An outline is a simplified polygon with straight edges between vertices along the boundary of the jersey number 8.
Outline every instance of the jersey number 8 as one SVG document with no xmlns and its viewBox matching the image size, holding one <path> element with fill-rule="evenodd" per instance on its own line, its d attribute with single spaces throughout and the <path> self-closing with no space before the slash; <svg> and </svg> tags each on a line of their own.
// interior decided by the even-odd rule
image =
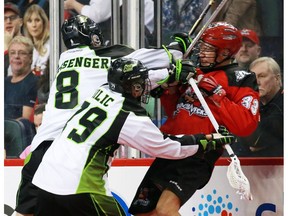
<svg viewBox="0 0 288 216">
<path fill-rule="evenodd" d="M 56 87 L 58 92 L 56 93 L 55 98 L 56 96 L 55 104 L 56 108 L 61 109 L 72 109 L 76 106 L 78 105 L 78 92 L 77 87 L 79 83 L 79 73 L 74 70 L 70 70 L 72 71 L 67 71 L 60 73 L 59 74 L 56 79 Z"/>
</svg>

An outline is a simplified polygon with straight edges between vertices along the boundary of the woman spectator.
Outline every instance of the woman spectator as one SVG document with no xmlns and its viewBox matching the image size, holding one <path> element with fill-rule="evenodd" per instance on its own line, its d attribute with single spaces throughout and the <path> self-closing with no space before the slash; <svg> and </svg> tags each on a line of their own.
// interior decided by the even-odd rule
<svg viewBox="0 0 288 216">
<path fill-rule="evenodd" d="M 32 70 L 36 75 L 43 75 L 46 68 L 50 53 L 49 40 L 49 20 L 43 9 L 39 5 L 33 4 L 26 11 L 24 15 L 24 34 L 32 40 L 34 45 L 33 55 Z"/>
</svg>

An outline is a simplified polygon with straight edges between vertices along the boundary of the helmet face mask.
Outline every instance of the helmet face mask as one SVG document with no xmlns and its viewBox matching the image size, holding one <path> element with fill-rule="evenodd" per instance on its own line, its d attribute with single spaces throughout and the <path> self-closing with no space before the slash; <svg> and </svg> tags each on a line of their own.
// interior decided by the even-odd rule
<svg viewBox="0 0 288 216">
<path fill-rule="evenodd" d="M 200 43 L 204 43 L 213 46 L 216 50 L 216 54 L 215 63 L 210 65 L 213 67 L 218 64 L 219 64 L 228 59 L 230 59 L 234 57 L 242 45 L 242 36 L 239 30 L 230 24 L 225 22 L 215 22 L 210 24 L 206 30 L 205 30 L 200 39 Z"/>
<path fill-rule="evenodd" d="M 206 43 L 202 41 L 201 40 L 198 44 L 199 53 L 198 57 L 199 56 L 198 60 L 201 67 L 207 67 L 209 68 L 214 67 L 216 61 L 217 55 L 217 48 L 212 45 Z"/>
<path fill-rule="evenodd" d="M 76 15 L 67 20 L 65 20 L 62 26 L 61 33 L 62 31 L 62 37 L 65 44 L 68 49 L 74 48 L 80 46 L 85 46 L 83 45 L 90 46 L 99 47 L 103 45 L 103 36 L 100 27 L 94 21 L 87 17 L 82 15 Z"/>
<path fill-rule="evenodd" d="M 138 78 L 140 79 L 133 81 L 130 85 L 131 90 L 131 94 L 134 98 L 138 98 L 141 97 L 141 99 L 140 101 L 145 104 L 148 104 L 150 96 L 150 91 L 151 86 L 150 79 L 146 78 L 144 81 L 142 78 Z"/>
<path fill-rule="evenodd" d="M 143 65 L 140 61 L 134 59 L 128 58 L 119 58 L 112 63 L 108 71 L 108 80 L 109 88 L 113 91 L 120 93 L 124 96 L 131 96 L 138 99 L 141 95 L 141 102 L 147 103 L 150 95 L 150 85 L 151 87 L 150 81 L 148 77 L 148 71 Z"/>
<path fill-rule="evenodd" d="M 101 40 L 97 34 L 93 34 L 92 36 L 91 34 L 91 45 L 94 47 L 100 47 L 102 44 Z"/>
</svg>

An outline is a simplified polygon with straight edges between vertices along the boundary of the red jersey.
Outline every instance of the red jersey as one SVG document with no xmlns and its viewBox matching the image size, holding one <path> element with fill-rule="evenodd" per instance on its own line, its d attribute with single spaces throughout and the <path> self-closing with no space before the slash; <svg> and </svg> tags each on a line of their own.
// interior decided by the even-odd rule
<svg viewBox="0 0 288 216">
<path fill-rule="evenodd" d="M 220 107 L 216 106 L 212 100 L 207 97 L 205 99 L 219 125 L 223 125 L 232 133 L 237 136 L 246 136 L 252 133 L 257 127 L 259 119 L 259 98 L 258 87 L 255 74 L 241 69 L 235 64 L 231 64 L 229 65 L 213 69 L 204 73 L 199 69 L 197 69 L 197 76 L 201 75 L 205 77 L 209 76 L 213 76 L 226 92 L 226 96 L 220 103 Z M 187 134 L 206 133 L 204 134 L 215 132 L 214 128 L 208 117 L 196 96 L 191 86 L 189 86 L 183 90 L 178 89 L 174 94 L 170 94 L 167 90 L 161 97 L 161 103 L 167 115 L 167 120 L 160 128 L 162 132 L 175 135 L 178 134 Z M 187 100 L 187 96 L 196 99 L 192 102 Z"/>
</svg>

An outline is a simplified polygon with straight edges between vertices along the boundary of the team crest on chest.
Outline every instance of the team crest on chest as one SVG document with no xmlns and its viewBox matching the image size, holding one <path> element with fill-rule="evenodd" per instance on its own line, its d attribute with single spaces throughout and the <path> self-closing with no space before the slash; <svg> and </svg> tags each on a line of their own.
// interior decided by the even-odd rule
<svg viewBox="0 0 288 216">
<path fill-rule="evenodd" d="M 189 116 L 196 115 L 203 117 L 207 117 L 207 115 L 204 109 L 200 104 L 200 106 L 196 106 L 192 103 L 190 103 L 184 100 L 181 101 L 181 102 L 177 104 L 176 109 L 174 112 L 174 116 L 177 115 L 180 111 L 181 110 L 185 111 L 190 114 L 189 115 Z"/>
<path fill-rule="evenodd" d="M 248 72 L 244 70 L 236 70 L 235 73 L 236 78 L 236 82 L 238 82 L 244 78 L 245 76 L 250 75 L 250 72 Z"/>
</svg>

